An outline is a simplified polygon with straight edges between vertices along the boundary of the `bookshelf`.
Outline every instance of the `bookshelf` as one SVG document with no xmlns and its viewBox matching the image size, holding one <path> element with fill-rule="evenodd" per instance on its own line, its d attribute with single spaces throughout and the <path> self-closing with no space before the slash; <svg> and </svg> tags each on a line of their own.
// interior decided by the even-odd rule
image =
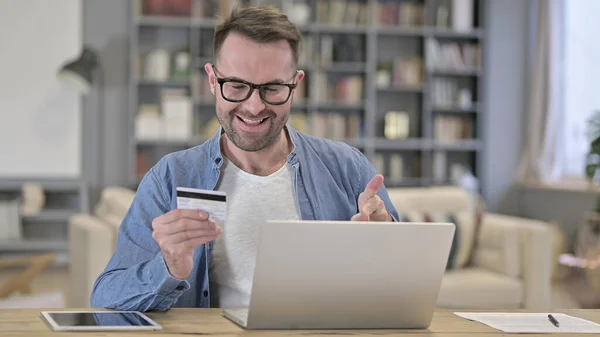
<svg viewBox="0 0 600 337">
<path fill-rule="evenodd" d="M 68 222 L 70 217 L 76 213 L 89 211 L 87 187 L 83 180 L 72 178 L 9 177 L 0 179 L 0 218 L 16 220 L 0 223 L 0 257 L 28 254 L 35 254 L 47 252 L 59 252 L 58 264 L 68 261 Z M 31 182 L 41 185 L 44 195 L 44 204 L 40 212 L 34 215 L 18 215 L 23 184 Z M 13 213 L 14 217 L 8 216 Z"/>
<path fill-rule="evenodd" d="M 130 54 L 132 67 L 130 76 L 131 180 L 133 186 L 160 157 L 170 152 L 199 144 L 214 134 L 218 126 L 214 116 L 214 106 L 202 65 L 211 61 L 213 29 L 217 13 L 225 14 L 235 3 L 272 4 L 282 9 L 299 26 L 304 38 L 299 67 L 307 73 L 304 84 L 295 95 L 290 123 L 301 131 L 318 136 L 344 141 L 360 149 L 385 176 L 388 187 L 437 185 L 450 183 L 450 168 L 456 164 L 464 166 L 479 178 L 481 174 L 481 153 L 485 139 L 481 126 L 485 114 L 482 108 L 483 51 L 485 46 L 484 0 L 237 0 L 218 1 L 208 0 L 170 1 L 171 6 L 162 5 L 166 1 L 131 0 L 132 17 Z M 170 110 L 182 112 L 169 122 Z M 180 128 L 170 135 L 169 128 Z"/>
</svg>

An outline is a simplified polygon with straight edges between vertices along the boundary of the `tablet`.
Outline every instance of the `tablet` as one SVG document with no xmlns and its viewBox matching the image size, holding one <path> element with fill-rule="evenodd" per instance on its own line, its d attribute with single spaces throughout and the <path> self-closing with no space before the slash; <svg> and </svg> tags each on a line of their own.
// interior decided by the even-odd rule
<svg viewBox="0 0 600 337">
<path fill-rule="evenodd" d="M 47 322 L 54 331 L 99 331 L 140 330 L 162 330 L 161 326 L 141 312 L 133 311 L 42 311 L 41 315 Z"/>
</svg>

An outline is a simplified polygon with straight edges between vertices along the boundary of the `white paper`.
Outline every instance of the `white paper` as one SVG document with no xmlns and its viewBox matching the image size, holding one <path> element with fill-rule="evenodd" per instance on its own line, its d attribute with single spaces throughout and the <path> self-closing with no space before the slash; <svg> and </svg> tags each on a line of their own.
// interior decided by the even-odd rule
<svg viewBox="0 0 600 337">
<path fill-rule="evenodd" d="M 488 312 L 454 312 L 458 316 L 470 320 L 477 321 L 504 332 L 513 333 L 600 333 L 600 324 L 568 315 L 559 313 L 510 313 Z M 559 327 L 554 326 L 548 318 L 548 314 L 551 314 L 559 323 Z"/>
</svg>

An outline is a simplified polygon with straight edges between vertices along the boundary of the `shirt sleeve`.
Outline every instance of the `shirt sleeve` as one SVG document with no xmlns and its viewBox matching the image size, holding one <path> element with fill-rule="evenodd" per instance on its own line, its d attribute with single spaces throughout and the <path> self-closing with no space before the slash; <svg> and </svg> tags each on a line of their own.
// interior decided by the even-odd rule
<svg viewBox="0 0 600 337">
<path fill-rule="evenodd" d="M 174 278 L 170 275 L 158 245 L 152 236 L 152 222 L 154 218 L 165 213 L 170 210 L 168 199 L 153 168 L 145 176 L 138 188 L 132 204 L 121 224 L 119 229 L 116 249 L 105 269 L 96 279 L 90 299 L 91 307 L 97 307 L 121 310 L 152 311 L 164 311 L 169 309 L 190 286 L 187 281 Z"/>
</svg>

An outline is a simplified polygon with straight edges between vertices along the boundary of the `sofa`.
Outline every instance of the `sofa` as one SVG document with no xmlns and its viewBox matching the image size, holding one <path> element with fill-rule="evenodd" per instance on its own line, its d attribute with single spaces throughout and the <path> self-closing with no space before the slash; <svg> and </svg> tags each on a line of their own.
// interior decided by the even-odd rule
<svg viewBox="0 0 600 337">
<path fill-rule="evenodd" d="M 70 217 L 68 222 L 69 254 L 70 258 L 69 271 L 70 291 L 67 295 L 67 303 L 69 307 L 84 308 L 90 307 L 89 301 L 95 280 L 104 269 L 115 251 L 119 227 L 133 201 L 136 191 L 118 186 L 110 186 L 103 190 L 98 203 L 94 208 L 92 214 L 82 213 L 75 214 Z"/>
<path fill-rule="evenodd" d="M 446 271 L 440 290 L 438 304 L 439 308 L 496 309 L 548 309 L 551 305 L 551 282 L 553 269 L 552 256 L 552 230 L 549 224 L 539 221 L 485 212 L 476 217 L 481 208 L 475 206 L 471 193 L 457 187 L 425 187 L 421 188 L 389 188 L 390 198 L 404 220 L 422 214 L 452 213 L 461 221 L 456 234 L 460 239 L 459 256 L 460 261 Z M 67 299 L 69 307 L 89 307 L 89 298 L 95 279 L 103 270 L 115 250 L 118 228 L 134 198 L 135 192 L 126 188 L 114 186 L 103 190 L 100 200 L 91 214 L 76 214 L 69 219 L 70 281 L 72 290 Z"/>
<path fill-rule="evenodd" d="M 443 278 L 438 299 L 438 307 L 457 309 L 532 309 L 541 310 L 551 308 L 552 281 L 556 266 L 553 249 L 555 231 L 552 224 L 535 220 L 487 212 L 479 196 L 471 194 L 467 190 L 453 186 L 437 186 L 435 187 L 393 188 L 388 191 L 393 204 L 401 215 L 446 213 L 453 214 L 458 221 L 455 236 L 460 235 L 462 243 L 460 249 L 466 257 L 460 265 L 447 270 Z"/>
</svg>

